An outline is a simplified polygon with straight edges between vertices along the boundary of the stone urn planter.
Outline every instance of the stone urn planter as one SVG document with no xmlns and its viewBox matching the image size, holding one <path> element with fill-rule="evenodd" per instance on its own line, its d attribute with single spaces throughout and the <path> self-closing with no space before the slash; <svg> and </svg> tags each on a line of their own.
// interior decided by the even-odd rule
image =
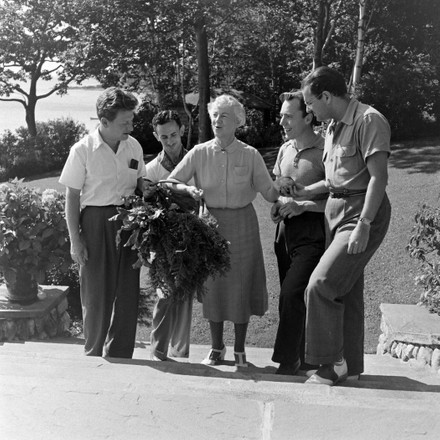
<svg viewBox="0 0 440 440">
<path fill-rule="evenodd" d="M 0 271 L 3 276 L 7 291 L 6 297 L 9 302 L 21 304 L 30 304 L 38 300 L 38 283 L 44 283 L 47 271 L 55 267 L 60 270 L 69 266 L 71 262 L 70 257 L 67 225 L 64 216 L 64 195 L 52 189 L 41 192 L 37 189 L 25 186 L 22 180 L 15 179 L 7 184 L 0 184 Z"/>
<path fill-rule="evenodd" d="M 38 283 L 30 274 L 22 270 L 17 270 L 9 269 L 4 271 L 4 276 L 7 292 L 6 297 L 9 302 L 23 305 L 27 305 L 35 302 L 38 298 Z"/>
</svg>

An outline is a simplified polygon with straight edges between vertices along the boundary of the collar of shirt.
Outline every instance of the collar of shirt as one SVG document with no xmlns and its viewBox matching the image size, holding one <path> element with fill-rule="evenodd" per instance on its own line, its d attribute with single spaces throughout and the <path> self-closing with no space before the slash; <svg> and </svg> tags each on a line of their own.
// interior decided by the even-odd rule
<svg viewBox="0 0 440 440">
<path fill-rule="evenodd" d="M 104 140 L 103 140 L 98 128 L 93 132 L 92 136 L 93 138 L 93 151 L 95 151 L 100 147 L 104 145 L 107 145 Z"/>
<path fill-rule="evenodd" d="M 329 134 L 333 134 L 336 130 L 336 129 L 340 124 L 351 125 L 354 123 L 354 119 L 359 103 L 358 99 L 352 98 L 351 99 L 345 113 L 343 117 L 340 121 L 335 121 L 337 120 L 333 119 L 332 120 L 328 126 L 327 130 Z"/>
<path fill-rule="evenodd" d="M 234 139 L 227 147 L 223 148 L 220 146 L 217 140 L 218 139 L 213 139 L 213 144 L 215 151 L 225 151 L 229 153 L 236 151 L 239 146 L 239 144 L 236 138 L 234 138 Z"/>
<path fill-rule="evenodd" d="M 299 153 L 302 151 L 313 148 L 317 148 L 323 150 L 323 138 L 318 134 L 316 134 L 316 135 L 312 141 L 308 144 L 304 146 L 300 149 L 301 148 L 298 148 L 297 140 L 293 139 L 289 141 L 288 142 L 292 148 L 293 148 Z M 322 142 L 319 142 L 319 140 L 322 140 Z"/>
<path fill-rule="evenodd" d="M 351 98 L 351 99 L 344 115 L 341 121 L 339 121 L 347 125 L 351 125 L 354 123 L 354 119 L 357 108 L 359 104 L 358 100 L 354 98 Z"/>
</svg>

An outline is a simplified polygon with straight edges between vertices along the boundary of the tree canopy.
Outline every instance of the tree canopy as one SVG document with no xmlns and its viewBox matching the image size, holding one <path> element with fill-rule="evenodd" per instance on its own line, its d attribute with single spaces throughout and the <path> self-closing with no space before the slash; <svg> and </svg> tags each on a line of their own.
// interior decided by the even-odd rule
<svg viewBox="0 0 440 440">
<path fill-rule="evenodd" d="M 104 86 L 120 85 L 144 94 L 145 98 L 161 108 L 184 106 L 186 93 L 197 91 L 199 98 L 199 112 L 189 114 L 197 118 L 202 140 L 210 134 L 206 105 L 215 89 L 238 90 L 255 95 L 271 105 L 273 121 L 279 107 L 277 96 L 283 91 L 299 87 L 301 79 L 315 67 L 324 64 L 338 68 L 350 83 L 357 54 L 358 72 L 362 72 L 360 79 L 355 78 L 355 94 L 390 117 L 395 133 L 401 136 L 415 136 L 429 122 L 438 124 L 440 113 L 440 96 L 438 89 L 440 74 L 440 54 L 438 47 L 440 28 L 440 2 L 435 0 L 125 0 L 4 0 L 0 5 L 0 99 L 17 99 L 26 107 L 27 122 L 30 127 L 36 102 L 49 94 L 36 95 L 36 82 L 54 76 L 58 78 L 57 86 L 48 93 L 65 93 L 69 82 L 95 76 Z M 365 7 L 361 33 L 359 34 L 359 3 Z M 28 80 L 28 89 L 23 89 L 22 80 Z M 360 53 L 358 44 L 361 37 L 363 45 Z"/>
<path fill-rule="evenodd" d="M 32 135 L 36 135 L 35 109 L 38 101 L 56 93 L 66 93 L 68 85 L 73 81 L 80 82 L 90 76 L 87 60 L 88 56 L 88 42 L 87 37 L 80 25 L 87 12 L 87 2 L 78 2 L 74 0 L 56 0 L 52 1 L 32 0 L 3 0 L 0 4 L 0 101 L 17 101 L 25 107 L 27 127 Z M 54 78 L 58 79 L 55 85 L 48 91 L 38 94 L 38 82 L 50 80 Z"/>
</svg>

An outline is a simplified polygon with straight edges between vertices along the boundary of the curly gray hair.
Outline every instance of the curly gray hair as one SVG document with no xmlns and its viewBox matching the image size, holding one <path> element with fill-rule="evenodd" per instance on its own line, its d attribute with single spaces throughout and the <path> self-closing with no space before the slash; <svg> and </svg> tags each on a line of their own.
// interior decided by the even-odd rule
<svg viewBox="0 0 440 440">
<path fill-rule="evenodd" d="M 219 96 L 213 101 L 208 104 L 208 112 L 211 118 L 212 118 L 213 109 L 219 107 L 232 107 L 237 120 L 238 126 L 241 126 L 245 125 L 246 119 L 246 115 L 244 107 L 237 99 L 230 95 L 225 94 Z"/>
</svg>

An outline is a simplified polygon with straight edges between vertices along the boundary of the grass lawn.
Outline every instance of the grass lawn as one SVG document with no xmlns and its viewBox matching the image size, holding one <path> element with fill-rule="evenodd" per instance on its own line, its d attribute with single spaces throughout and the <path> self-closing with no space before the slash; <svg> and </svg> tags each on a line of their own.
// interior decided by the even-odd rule
<svg viewBox="0 0 440 440">
<path fill-rule="evenodd" d="M 380 330 L 380 303 L 417 303 L 421 290 L 413 284 L 417 271 L 416 261 L 411 260 L 405 250 L 412 229 L 414 216 L 419 206 L 423 203 L 438 205 L 440 189 L 440 138 L 420 141 L 393 144 L 389 165 L 389 177 L 388 194 L 392 204 L 392 217 L 389 232 L 382 245 L 367 267 L 365 277 L 365 352 L 370 353 L 375 352 Z M 279 284 L 276 260 L 273 249 L 273 242 L 275 226 L 270 219 L 269 213 L 270 205 L 259 196 L 254 203 L 259 218 L 261 238 L 265 257 L 267 281 L 269 296 L 269 310 L 263 318 L 251 317 L 246 345 L 272 348 L 278 323 L 278 306 Z M 210 340 L 208 323 L 202 316 L 201 305 L 195 302 L 193 315 L 192 342 L 199 344 L 209 344 Z M 59 173 L 54 173 L 29 182 L 33 187 L 61 189 L 57 179 Z M 276 158 L 277 150 L 261 151 L 270 171 Z M 233 324 L 226 322 L 225 327 L 225 344 L 233 344 Z M 138 329 L 138 339 L 145 340 L 149 339 L 149 328 L 143 326 Z M 143 272 L 143 284 L 147 282 Z"/>
</svg>

